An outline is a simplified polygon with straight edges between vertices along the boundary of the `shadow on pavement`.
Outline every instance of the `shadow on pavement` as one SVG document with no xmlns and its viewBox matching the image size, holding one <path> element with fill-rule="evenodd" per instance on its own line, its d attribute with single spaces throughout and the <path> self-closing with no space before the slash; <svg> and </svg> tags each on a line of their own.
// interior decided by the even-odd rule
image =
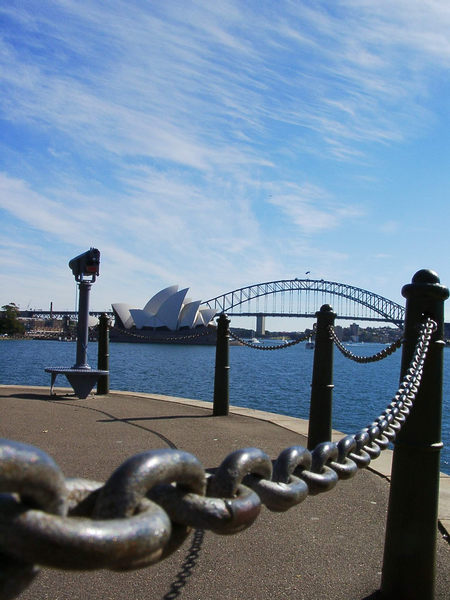
<svg viewBox="0 0 450 600">
<path fill-rule="evenodd" d="M 17 398 L 30 400 L 51 401 L 72 400 L 78 398 L 75 394 L 53 395 L 51 397 L 50 393 L 46 394 L 32 393 L 13 393 L 8 395 L 6 394 L 2 397 L 9 398 Z"/>
<path fill-rule="evenodd" d="M 207 414 L 205 415 L 173 415 L 169 416 L 145 417 L 122 417 L 124 418 L 113 417 L 109 419 L 100 419 L 97 421 L 101 423 L 116 422 L 130 422 L 128 423 L 139 421 L 150 421 L 163 420 L 184 419 L 211 418 L 213 417 Z"/>
</svg>

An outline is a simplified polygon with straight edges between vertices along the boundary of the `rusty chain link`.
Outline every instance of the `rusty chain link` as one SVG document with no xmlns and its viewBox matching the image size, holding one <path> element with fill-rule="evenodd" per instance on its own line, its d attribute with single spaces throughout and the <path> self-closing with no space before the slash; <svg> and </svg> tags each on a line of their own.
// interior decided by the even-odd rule
<svg viewBox="0 0 450 600">
<path fill-rule="evenodd" d="M 336 346 L 345 357 L 359 363 L 370 363 L 379 361 L 394 353 L 399 348 L 400 348 L 403 342 L 403 337 L 397 340 L 379 352 L 371 356 L 359 356 L 354 354 L 346 348 L 338 338 L 333 326 L 329 326 L 329 330 L 330 336 Z"/>
<path fill-rule="evenodd" d="M 409 413 L 418 392 L 431 337 L 437 324 L 429 318 L 422 326 L 410 365 L 393 399 L 384 412 L 367 427 L 352 435 L 347 435 L 337 442 L 323 442 L 310 451 L 300 445 L 283 449 L 274 465 L 263 450 L 251 447 L 237 450 L 228 455 L 212 475 L 206 472 L 198 459 L 190 453 L 174 449 L 151 450 L 131 457 L 118 467 L 105 483 L 76 478 L 66 478 L 52 458 L 39 448 L 6 439 L 0 441 L 0 600 L 8 600 L 17 596 L 28 586 L 38 572 L 37 565 L 66 569 L 102 569 L 124 570 L 144 567 L 167 557 L 184 541 L 191 528 L 208 529 L 219 534 L 233 534 L 247 528 L 255 521 L 263 504 L 270 510 L 281 512 L 301 503 L 306 497 L 331 490 L 339 480 L 352 478 L 359 468 L 367 467 L 395 438 Z"/>
<path fill-rule="evenodd" d="M 267 346 L 253 343 L 247 341 L 241 338 L 235 334 L 230 331 L 229 332 L 230 337 L 237 341 L 241 344 L 248 347 L 255 349 L 262 350 L 277 350 L 286 348 L 297 344 L 301 342 L 305 341 L 310 338 L 310 334 L 304 334 L 299 338 L 290 342 L 286 342 L 274 345 Z"/>
</svg>

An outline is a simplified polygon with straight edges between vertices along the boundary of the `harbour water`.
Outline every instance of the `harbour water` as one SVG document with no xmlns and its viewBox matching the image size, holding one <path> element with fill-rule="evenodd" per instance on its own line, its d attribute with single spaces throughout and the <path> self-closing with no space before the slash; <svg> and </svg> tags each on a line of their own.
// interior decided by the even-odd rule
<svg viewBox="0 0 450 600">
<path fill-rule="evenodd" d="M 209 401 L 213 399 L 215 346 L 199 346 L 111 343 L 110 348 L 110 389 L 155 393 Z M 262 351 L 242 346 L 230 346 L 230 404 L 308 419 L 313 358 L 314 352 L 301 344 L 273 351 Z M 379 362 L 367 364 L 354 363 L 335 349 L 334 363 L 333 427 L 345 433 L 354 433 L 368 424 L 384 410 L 397 390 L 400 370 L 401 350 Z M 76 354 L 76 344 L 70 342 L 25 340 L 9 341 L 0 341 L 0 383 L 49 386 L 50 376 L 43 368 L 52 366 L 73 366 Z M 442 436 L 444 448 L 441 454 L 441 471 L 450 474 L 450 348 L 444 348 L 444 390 Z M 356 344 L 349 349 L 357 355 L 373 355 L 382 348 L 382 344 Z M 91 342 L 88 347 L 88 362 L 94 369 L 97 364 L 97 345 Z M 58 375 L 55 385 L 68 386 L 66 378 Z M 249 446 L 252 438 L 249 431 Z"/>
</svg>

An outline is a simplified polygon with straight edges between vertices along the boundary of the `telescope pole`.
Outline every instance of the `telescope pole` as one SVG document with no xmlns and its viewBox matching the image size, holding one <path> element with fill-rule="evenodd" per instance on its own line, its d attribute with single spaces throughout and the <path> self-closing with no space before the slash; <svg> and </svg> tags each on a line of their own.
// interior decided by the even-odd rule
<svg viewBox="0 0 450 600">
<path fill-rule="evenodd" d="M 82 280 L 79 284 L 79 302 L 78 315 L 77 338 L 77 343 L 76 362 L 73 368 L 80 369 L 90 369 L 87 359 L 88 331 L 89 307 L 89 297 L 91 286 L 91 282 Z"/>
</svg>

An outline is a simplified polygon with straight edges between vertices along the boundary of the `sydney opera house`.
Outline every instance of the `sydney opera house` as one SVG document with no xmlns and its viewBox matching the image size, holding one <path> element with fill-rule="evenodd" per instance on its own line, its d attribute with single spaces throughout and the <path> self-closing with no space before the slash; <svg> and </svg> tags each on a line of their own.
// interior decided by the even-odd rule
<svg viewBox="0 0 450 600">
<path fill-rule="evenodd" d="M 171 342 L 209 344 L 215 343 L 216 335 L 216 329 L 212 322 L 215 313 L 214 309 L 200 307 L 201 300 L 193 301 L 187 297 L 188 288 L 178 290 L 178 286 L 174 285 L 166 288 L 154 295 L 142 309 L 134 308 L 125 303 L 113 303 L 112 307 L 115 319 L 115 326 L 111 332 L 111 341 L 138 342 Z"/>
</svg>

